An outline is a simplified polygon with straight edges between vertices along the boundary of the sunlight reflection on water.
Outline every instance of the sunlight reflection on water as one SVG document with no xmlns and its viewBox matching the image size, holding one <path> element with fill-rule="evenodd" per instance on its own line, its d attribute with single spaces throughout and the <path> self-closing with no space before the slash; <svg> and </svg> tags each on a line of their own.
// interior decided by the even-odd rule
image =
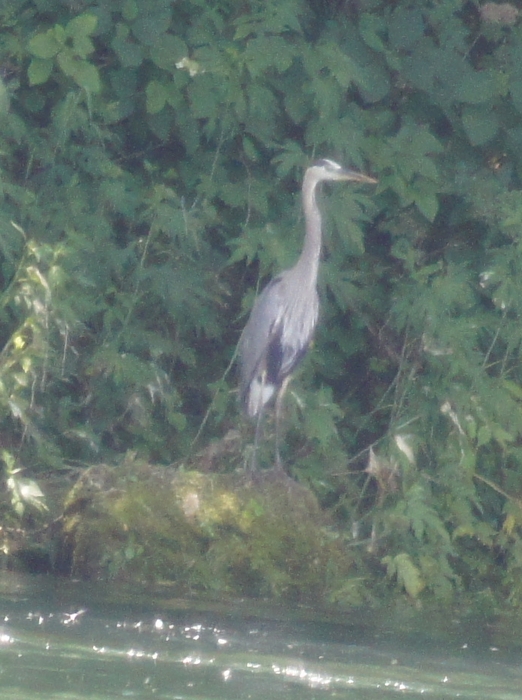
<svg viewBox="0 0 522 700">
<path fill-rule="evenodd" d="M 522 673 L 518 653 L 520 647 L 509 649 L 490 644 L 491 631 L 467 628 L 451 620 L 449 635 L 428 626 L 422 634 L 405 634 L 388 625 L 354 623 L 351 616 L 333 624 L 288 621 L 284 619 L 257 619 L 251 614 L 240 615 L 234 606 L 219 612 L 190 610 L 186 604 L 151 607 L 147 599 L 127 605 L 94 601 L 91 590 L 78 586 L 65 592 L 50 585 L 16 596 L 0 597 L 0 698 L 8 700 L 70 700 L 125 697 L 232 700 L 238 698 L 257 700 L 277 697 L 283 700 L 329 698 L 357 700 L 370 700 L 401 695 L 409 698 L 507 700 L 519 700 L 522 696 Z"/>
</svg>

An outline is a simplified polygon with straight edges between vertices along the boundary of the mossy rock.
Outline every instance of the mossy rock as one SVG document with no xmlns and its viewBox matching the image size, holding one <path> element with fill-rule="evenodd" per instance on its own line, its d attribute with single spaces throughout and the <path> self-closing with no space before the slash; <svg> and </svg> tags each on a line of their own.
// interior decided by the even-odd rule
<svg viewBox="0 0 522 700">
<path fill-rule="evenodd" d="M 345 598 L 348 589 L 353 603 L 364 594 L 349 582 L 356 581 L 353 558 L 336 535 L 311 492 L 288 478 L 267 471 L 253 476 L 210 474 L 155 467 L 129 458 L 117 467 L 101 465 L 90 468 L 81 477 L 67 496 L 57 543 L 57 567 L 64 573 L 87 579 L 97 578 L 176 583 L 181 593 L 202 592 L 221 595 L 265 597 L 317 604 Z"/>
</svg>

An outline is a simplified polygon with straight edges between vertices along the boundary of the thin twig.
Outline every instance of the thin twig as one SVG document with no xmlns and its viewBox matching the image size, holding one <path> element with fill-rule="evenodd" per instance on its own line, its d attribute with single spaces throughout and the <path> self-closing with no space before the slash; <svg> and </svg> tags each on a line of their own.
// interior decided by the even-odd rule
<svg viewBox="0 0 522 700">
<path fill-rule="evenodd" d="M 476 473 L 472 476 L 476 479 L 484 483 L 492 489 L 498 493 L 503 496 L 512 503 L 516 503 L 520 507 L 522 507 L 522 500 L 513 496 L 509 494 L 496 484 L 488 479 Z"/>
</svg>

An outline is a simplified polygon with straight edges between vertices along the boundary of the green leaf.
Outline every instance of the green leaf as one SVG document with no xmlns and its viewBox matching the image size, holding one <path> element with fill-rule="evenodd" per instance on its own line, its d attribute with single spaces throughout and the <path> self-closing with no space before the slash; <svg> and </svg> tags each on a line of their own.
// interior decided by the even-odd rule
<svg viewBox="0 0 522 700">
<path fill-rule="evenodd" d="M 65 32 L 66 36 L 74 38 L 88 36 L 94 33 L 97 25 L 98 19 L 95 15 L 86 13 L 76 17 L 69 21 L 65 28 Z"/>
<path fill-rule="evenodd" d="M 513 443 L 515 438 L 507 431 L 503 427 L 495 423 L 491 425 L 492 434 L 494 438 L 505 448 L 509 443 Z"/>
<path fill-rule="evenodd" d="M 409 554 L 403 552 L 393 557 L 389 556 L 385 557 L 383 561 L 387 566 L 389 576 L 395 576 L 398 582 L 413 599 L 417 598 L 426 585 L 420 570 L 413 562 Z"/>
<path fill-rule="evenodd" d="M 413 191 L 413 198 L 416 205 L 423 215 L 431 222 L 434 220 L 438 212 L 439 206 L 438 198 L 436 194 L 432 192 L 418 192 Z"/>
<path fill-rule="evenodd" d="M 150 52 L 151 60 L 160 68 L 173 73 L 177 70 L 176 65 L 183 57 L 187 56 L 189 52 L 186 43 L 180 37 L 169 34 L 161 34 L 151 48 Z"/>
<path fill-rule="evenodd" d="M 492 436 L 490 428 L 486 425 L 484 425 L 479 428 L 477 436 L 477 448 L 487 444 L 491 441 Z"/>
<path fill-rule="evenodd" d="M 166 7 L 162 9 L 161 7 L 156 8 L 152 3 L 149 10 L 149 5 L 145 4 L 142 7 L 142 13 L 135 21 L 132 26 L 132 31 L 135 37 L 142 43 L 148 46 L 153 46 L 157 41 L 160 35 L 164 33 L 169 29 L 171 22 L 171 12 L 170 8 Z"/>
<path fill-rule="evenodd" d="M 487 70 L 482 71 L 464 71 L 462 76 L 457 94 L 458 99 L 469 104 L 479 104 L 487 102 L 497 95 L 499 86 L 499 79 L 496 72 Z"/>
<path fill-rule="evenodd" d="M 54 57 L 63 47 L 63 43 L 57 41 L 55 29 L 50 29 L 46 32 L 35 36 L 29 41 L 28 48 L 31 53 L 37 58 L 42 59 L 49 59 Z"/>
<path fill-rule="evenodd" d="M 483 107 L 465 107 L 462 116 L 462 124 L 471 143 L 475 146 L 479 146 L 488 142 L 496 136 L 499 126 L 498 119 L 496 115 L 489 106 L 484 105 Z"/>
<path fill-rule="evenodd" d="M 272 135 L 275 126 L 277 107 L 276 99 L 272 91 L 260 84 L 254 83 L 249 91 L 249 126 L 253 133 L 266 139 Z"/>
<path fill-rule="evenodd" d="M 133 21 L 138 15 L 139 9 L 136 0 L 126 0 L 123 4 L 122 11 L 122 15 L 126 21 Z"/>
<path fill-rule="evenodd" d="M 77 68 L 74 73 L 73 77 L 77 84 L 88 92 L 94 94 L 100 93 L 101 88 L 101 82 L 99 76 L 98 69 L 93 65 L 84 61 L 79 61 Z"/>
<path fill-rule="evenodd" d="M 328 68 L 335 77 L 341 87 L 346 88 L 353 82 L 360 84 L 364 82 L 362 71 L 349 55 L 342 51 L 340 46 L 332 41 L 328 41 L 316 48 L 318 55 L 318 60 L 323 63 L 324 67 Z"/>
<path fill-rule="evenodd" d="M 77 58 L 67 51 L 62 51 L 57 58 L 58 63 L 63 72 L 74 79 L 77 84 L 88 92 L 95 94 L 101 90 L 101 85 L 97 68 L 86 61 Z"/>
<path fill-rule="evenodd" d="M 502 386 L 515 398 L 522 401 L 522 386 L 517 383 L 507 379 L 503 379 L 502 382 Z"/>
<path fill-rule="evenodd" d="M 169 412 L 168 417 L 169 422 L 177 431 L 182 432 L 186 429 L 187 423 L 187 417 L 182 413 L 178 412 L 171 411 L 173 412 Z"/>
<path fill-rule="evenodd" d="M 283 147 L 273 159 L 273 161 L 276 165 L 278 177 L 285 177 L 290 172 L 296 168 L 300 168 L 305 161 L 306 163 L 306 155 L 300 145 L 292 140 L 290 141 L 286 141 Z"/>
<path fill-rule="evenodd" d="M 216 118 L 221 110 L 222 102 L 219 95 L 216 90 L 215 77 L 210 74 L 200 74 L 190 83 L 189 90 L 189 96 L 193 115 L 197 118 Z"/>
<path fill-rule="evenodd" d="M 411 120 L 407 120 L 397 135 L 387 140 L 392 149 L 394 156 L 390 156 L 394 161 L 394 166 L 406 182 L 411 182 L 417 175 L 424 175 L 435 180 L 439 179 L 436 167 L 431 162 L 434 154 L 441 152 L 443 149 L 442 145 L 434 135 L 427 129 L 414 124 Z"/>
<path fill-rule="evenodd" d="M 305 95 L 297 89 L 289 89 L 284 91 L 284 98 L 285 112 L 295 124 L 302 124 L 307 119 L 313 108 L 313 102 L 310 95 Z"/>
<path fill-rule="evenodd" d="M 394 49 L 405 50 L 411 49 L 423 36 L 425 31 L 424 16 L 423 12 L 420 8 L 400 7 L 392 13 L 391 17 L 388 21 L 388 34 L 390 43 Z"/>
<path fill-rule="evenodd" d="M 373 62 L 360 68 L 363 79 L 359 87 L 365 100 L 369 102 L 377 102 L 384 99 L 390 90 L 391 84 L 389 73 L 377 62 Z"/>
<path fill-rule="evenodd" d="M 244 152 L 248 159 L 255 162 L 260 160 L 260 154 L 255 144 L 252 139 L 245 135 L 242 140 L 242 144 Z"/>
<path fill-rule="evenodd" d="M 94 51 L 94 45 L 89 37 L 81 35 L 74 38 L 73 43 L 73 49 L 76 55 L 81 58 L 85 58 Z"/>
<path fill-rule="evenodd" d="M 251 75 L 255 77 L 261 75 L 270 67 L 271 67 L 281 74 L 290 67 L 295 56 L 295 49 L 293 45 L 280 36 L 262 36 L 253 38 L 248 41 L 244 54 L 244 57 Z"/>
<path fill-rule="evenodd" d="M 115 52 L 124 68 L 138 67 L 143 62 L 143 51 L 141 46 L 129 36 L 130 32 L 129 28 L 123 24 L 116 25 L 116 35 L 111 43 L 111 47 Z"/>
<path fill-rule="evenodd" d="M 368 46 L 376 51 L 381 52 L 385 52 L 385 45 L 383 39 L 383 37 L 378 34 L 384 35 L 387 29 L 384 17 L 373 13 L 366 12 L 360 15 L 359 26 L 360 33 L 363 39 Z"/>
<path fill-rule="evenodd" d="M 147 84 L 146 91 L 146 105 L 147 113 L 151 114 L 155 114 L 161 111 L 164 107 L 167 101 L 168 93 L 165 87 L 154 79 Z"/>
<path fill-rule="evenodd" d="M 30 86 L 44 84 L 48 80 L 52 72 L 55 61 L 36 58 L 31 60 L 28 69 L 28 77 Z"/>
<path fill-rule="evenodd" d="M 66 42 L 67 38 L 66 31 L 65 33 L 65 28 L 61 25 L 60 24 L 56 24 L 53 29 L 55 38 L 58 43 L 62 46 L 64 46 Z"/>
</svg>

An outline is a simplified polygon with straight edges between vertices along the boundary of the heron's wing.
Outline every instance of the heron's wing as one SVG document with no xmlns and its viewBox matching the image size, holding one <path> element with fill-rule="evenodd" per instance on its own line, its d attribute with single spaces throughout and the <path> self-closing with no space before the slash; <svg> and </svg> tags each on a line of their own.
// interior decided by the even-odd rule
<svg viewBox="0 0 522 700">
<path fill-rule="evenodd" d="M 272 338 L 277 334 L 281 323 L 283 312 L 283 290 L 281 277 L 276 277 L 266 286 L 255 302 L 248 321 L 241 336 L 239 348 L 241 367 L 241 383 L 242 393 L 248 386 L 263 361 Z"/>
<path fill-rule="evenodd" d="M 268 284 L 256 301 L 240 341 L 241 375 L 240 391 L 243 404 L 250 415 L 255 416 L 261 406 L 267 403 L 283 382 L 305 355 L 309 345 L 317 319 L 318 302 L 315 293 L 312 306 L 300 303 L 302 290 L 291 288 L 284 273 Z"/>
</svg>

